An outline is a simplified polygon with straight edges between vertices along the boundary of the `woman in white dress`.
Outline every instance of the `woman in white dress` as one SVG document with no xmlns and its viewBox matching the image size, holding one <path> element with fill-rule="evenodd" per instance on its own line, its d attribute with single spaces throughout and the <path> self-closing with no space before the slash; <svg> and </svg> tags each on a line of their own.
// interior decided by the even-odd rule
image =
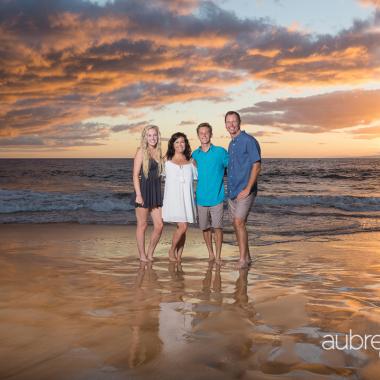
<svg viewBox="0 0 380 380">
<path fill-rule="evenodd" d="M 179 132 L 172 135 L 168 143 L 168 150 L 166 155 L 165 170 L 166 177 L 162 213 L 163 220 L 166 222 L 173 222 L 177 223 L 177 229 L 173 235 L 171 247 L 169 251 L 169 261 L 181 261 L 182 254 L 186 238 L 186 232 L 188 227 L 188 223 L 196 223 L 196 210 L 193 185 L 193 181 L 197 178 L 197 172 L 195 164 L 191 159 L 191 149 L 187 138 L 185 134 Z"/>
</svg>

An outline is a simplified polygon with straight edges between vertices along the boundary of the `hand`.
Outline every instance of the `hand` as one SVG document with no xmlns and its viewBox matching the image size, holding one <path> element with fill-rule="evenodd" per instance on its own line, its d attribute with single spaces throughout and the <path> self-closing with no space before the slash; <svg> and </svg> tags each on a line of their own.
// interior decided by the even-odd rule
<svg viewBox="0 0 380 380">
<path fill-rule="evenodd" d="M 135 202 L 139 204 L 143 205 L 144 203 L 143 199 L 141 195 L 136 195 L 136 197 Z"/>
<path fill-rule="evenodd" d="M 250 192 L 250 190 L 246 188 L 244 189 L 238 194 L 237 199 L 237 200 L 241 200 L 247 198 L 249 196 Z"/>
</svg>

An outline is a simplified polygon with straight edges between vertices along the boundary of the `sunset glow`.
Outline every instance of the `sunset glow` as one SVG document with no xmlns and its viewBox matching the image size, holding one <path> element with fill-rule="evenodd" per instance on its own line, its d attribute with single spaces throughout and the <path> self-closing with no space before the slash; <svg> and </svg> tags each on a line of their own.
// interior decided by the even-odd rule
<svg viewBox="0 0 380 380">
<path fill-rule="evenodd" d="M 248 2 L 232 1 L 164 0 L 140 1 L 136 0 L 48 2 L 15 0 L 0 2 L 0 157 L 132 157 L 136 149 L 141 129 L 148 123 L 159 125 L 164 141 L 177 130 L 188 133 L 193 149 L 198 145 L 195 129 L 200 122 L 208 121 L 214 126 L 214 143 L 227 147 L 230 138 L 224 126 L 223 114 L 230 109 L 238 110 L 242 116 L 242 128 L 256 136 L 261 145 L 264 157 L 317 157 L 380 156 L 380 1 L 370 0 L 322 1 L 318 10 L 288 18 L 294 9 L 302 9 L 301 1 L 258 0 Z M 326 17 L 326 29 L 322 30 L 317 20 Z M 329 26 L 329 19 L 333 15 L 337 20 L 335 29 Z"/>
</svg>

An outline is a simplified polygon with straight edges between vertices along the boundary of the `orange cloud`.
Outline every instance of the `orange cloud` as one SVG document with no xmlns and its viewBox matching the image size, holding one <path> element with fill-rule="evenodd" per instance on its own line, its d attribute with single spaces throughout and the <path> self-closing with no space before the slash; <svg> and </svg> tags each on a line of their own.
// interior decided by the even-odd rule
<svg viewBox="0 0 380 380">
<path fill-rule="evenodd" d="M 243 122 L 247 124 L 265 126 L 277 128 L 286 131 L 290 131 L 308 133 L 321 133 L 339 130 L 343 130 L 355 127 L 369 125 L 380 121 L 380 108 L 376 105 L 380 104 L 380 90 L 355 90 L 351 91 L 342 91 L 300 98 L 285 98 L 270 102 L 260 102 L 240 110 Z M 378 130 L 371 127 L 358 129 L 362 135 L 369 134 L 373 135 Z M 349 133 L 355 133 L 351 131 L 346 131 Z"/>
<path fill-rule="evenodd" d="M 368 6 L 380 7 L 380 0 L 359 0 L 361 4 Z"/>
<path fill-rule="evenodd" d="M 356 139 L 364 139 L 369 140 L 373 139 L 380 138 L 380 125 L 376 126 L 372 126 L 372 127 L 361 128 L 355 129 L 350 131 L 350 133 L 354 134 Z"/>
</svg>

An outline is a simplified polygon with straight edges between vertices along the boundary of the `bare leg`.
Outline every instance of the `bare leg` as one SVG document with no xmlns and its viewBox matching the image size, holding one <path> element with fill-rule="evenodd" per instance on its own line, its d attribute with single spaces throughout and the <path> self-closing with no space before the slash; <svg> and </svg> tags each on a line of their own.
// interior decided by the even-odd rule
<svg viewBox="0 0 380 380">
<path fill-rule="evenodd" d="M 215 243 L 216 257 L 216 261 L 217 263 L 221 263 L 221 254 L 223 238 L 223 230 L 220 228 L 216 228 L 214 229 L 215 233 Z"/>
<path fill-rule="evenodd" d="M 176 253 L 178 245 L 182 237 L 182 235 L 186 233 L 188 223 L 177 223 L 177 228 L 173 235 L 171 249 L 170 247 L 169 254 L 169 260 L 172 261 L 177 261 L 177 257 Z M 182 250 L 181 253 L 182 255 Z"/>
<path fill-rule="evenodd" d="M 180 262 L 181 260 L 182 255 L 186 240 L 186 231 L 182 236 L 182 237 L 177 246 L 177 251 L 176 253 L 177 257 L 177 261 Z"/>
<path fill-rule="evenodd" d="M 248 265 L 248 236 L 245 223 L 245 220 L 238 218 L 234 218 L 233 223 L 236 235 L 239 248 L 240 258 L 238 264 L 238 268 L 246 268 Z"/>
<path fill-rule="evenodd" d="M 153 257 L 154 251 L 156 247 L 161 236 L 162 231 L 163 227 L 163 223 L 161 213 L 161 208 L 155 208 L 151 210 L 151 215 L 154 227 L 151 236 L 147 252 L 147 256 L 148 260 L 153 261 Z"/>
<path fill-rule="evenodd" d="M 210 228 L 203 230 L 203 234 L 204 240 L 206 244 L 208 250 L 209 256 L 209 261 L 213 261 L 215 260 L 215 256 L 213 250 L 212 237 L 212 233 Z"/>
<path fill-rule="evenodd" d="M 247 260 L 248 264 L 251 264 L 252 262 L 251 253 L 250 255 L 249 243 L 247 246 Z"/>
<path fill-rule="evenodd" d="M 144 208 L 136 208 L 136 217 L 137 221 L 136 236 L 137 246 L 138 248 L 140 261 L 146 262 L 148 261 L 146 256 L 145 249 L 145 233 L 147 226 L 147 220 L 148 218 L 149 210 Z"/>
</svg>

